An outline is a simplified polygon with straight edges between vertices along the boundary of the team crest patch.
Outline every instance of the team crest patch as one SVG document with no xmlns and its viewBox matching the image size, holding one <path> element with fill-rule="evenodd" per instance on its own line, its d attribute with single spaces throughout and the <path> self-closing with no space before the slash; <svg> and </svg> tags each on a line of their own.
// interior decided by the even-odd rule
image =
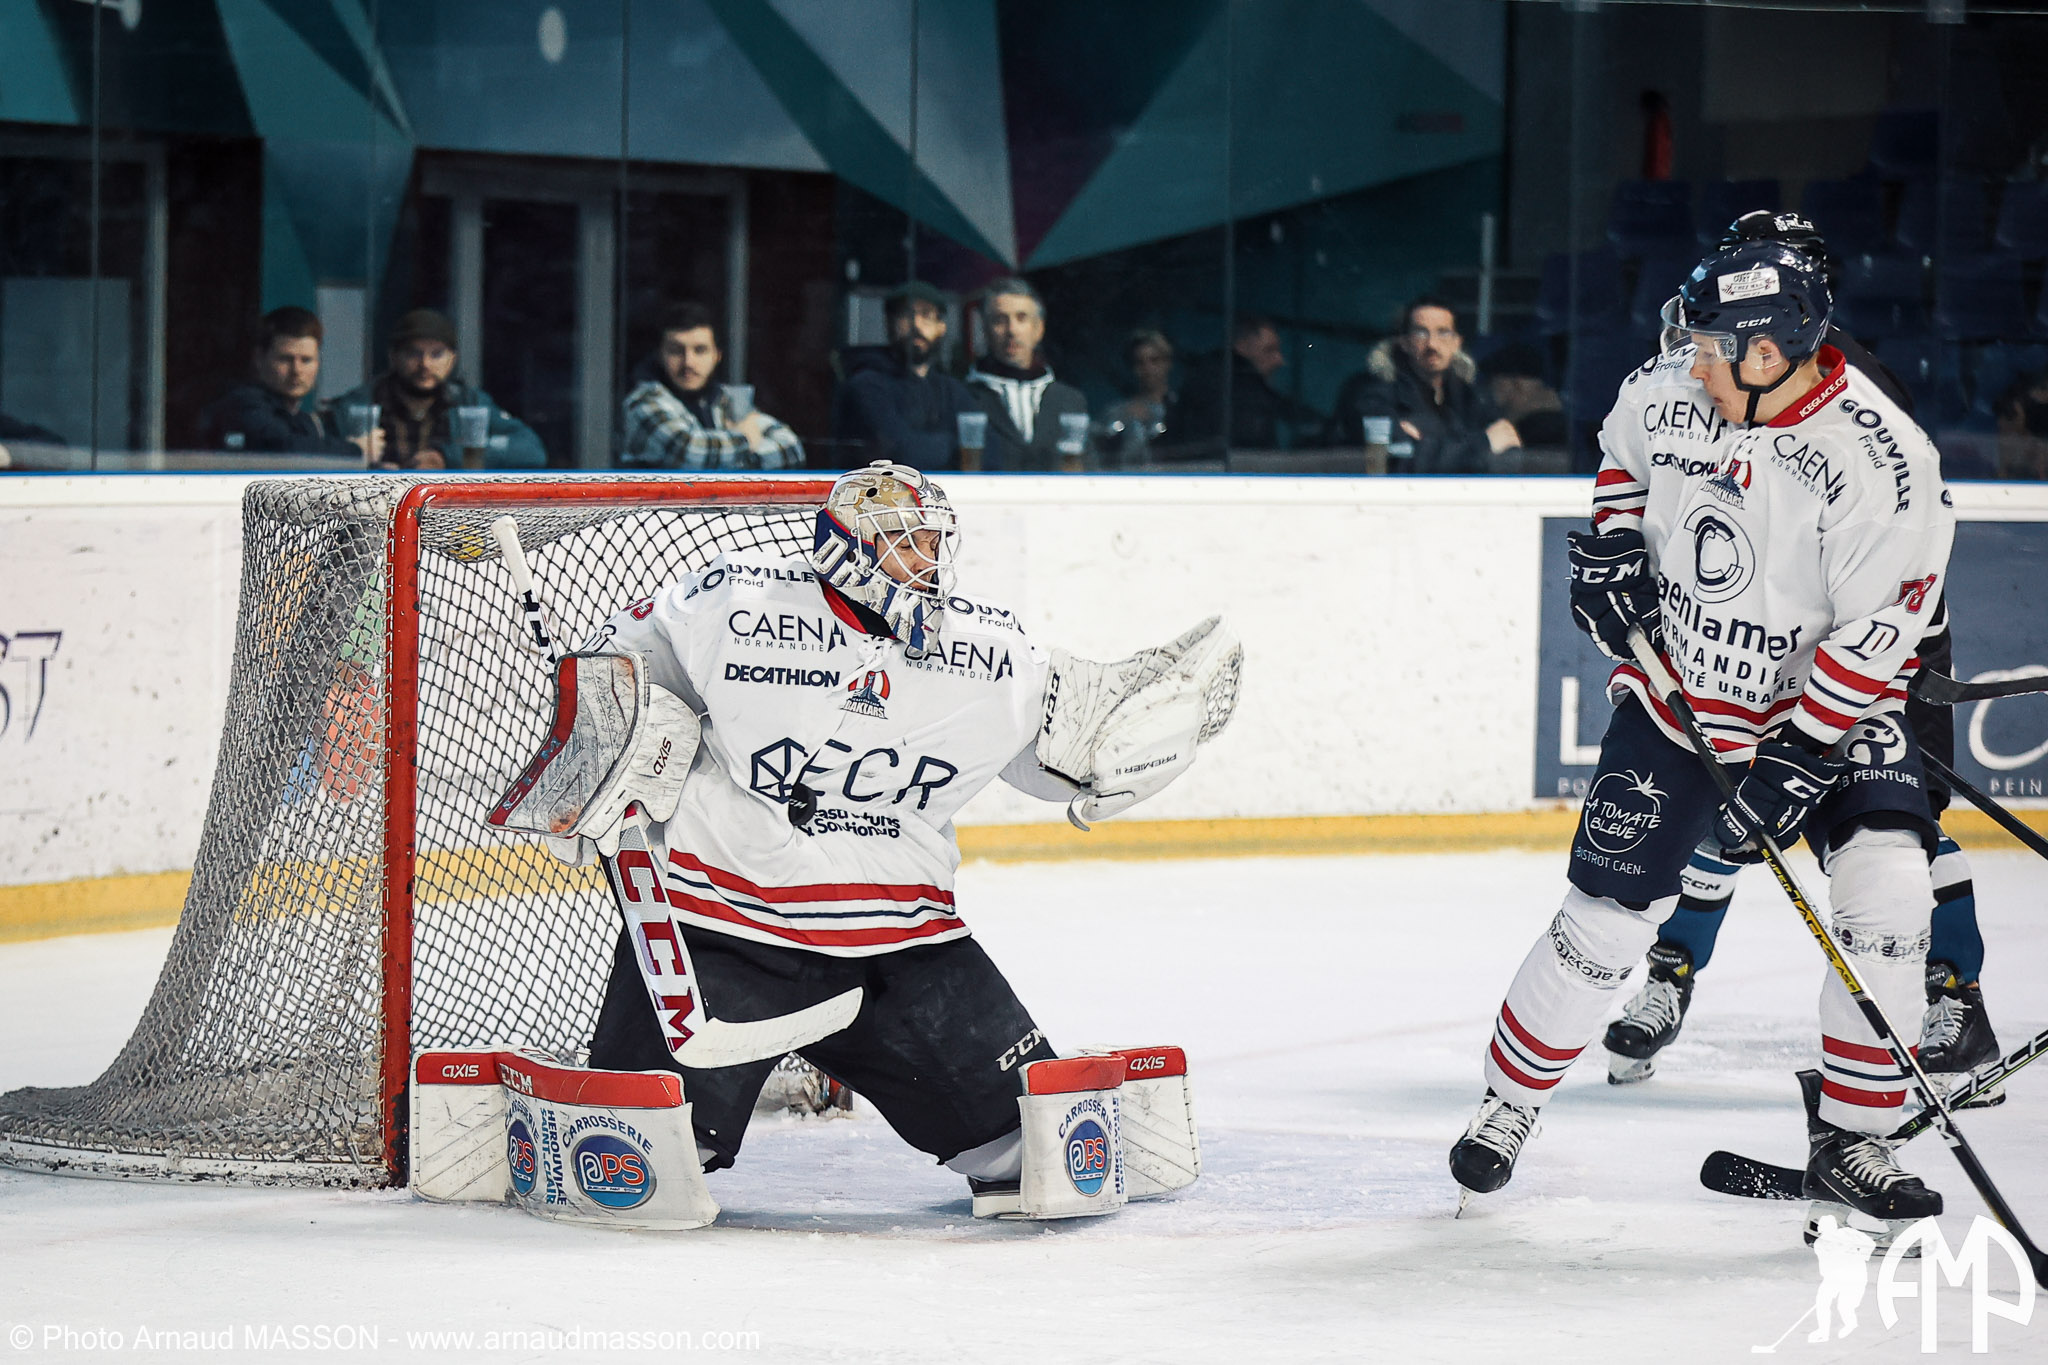
<svg viewBox="0 0 2048 1365">
<path fill-rule="evenodd" d="M 887 672 L 883 670 L 869 670 L 847 685 L 848 695 L 840 709 L 854 714 L 877 718 L 886 718 L 885 703 L 890 694 L 890 684 Z"/>
<path fill-rule="evenodd" d="M 1736 508 L 1742 508 L 1744 504 L 1744 490 L 1750 486 L 1753 476 L 1752 462 L 1736 458 L 1732 458 L 1705 482 L 1705 490 L 1711 495 Z"/>
<path fill-rule="evenodd" d="M 1638 845 L 1661 824 L 1661 803 L 1665 794 L 1655 786 L 1654 775 L 1632 771 L 1608 773 L 1599 780 L 1588 794 L 1583 809 L 1583 826 L 1587 840 L 1600 851 L 1612 854 L 1626 853 Z"/>
</svg>

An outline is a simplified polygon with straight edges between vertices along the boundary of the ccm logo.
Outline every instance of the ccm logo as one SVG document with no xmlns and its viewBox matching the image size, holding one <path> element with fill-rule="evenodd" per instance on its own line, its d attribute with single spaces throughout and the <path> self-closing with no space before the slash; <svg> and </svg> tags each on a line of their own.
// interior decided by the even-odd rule
<svg viewBox="0 0 2048 1365">
<path fill-rule="evenodd" d="M 1133 1073 L 1157 1070 L 1163 1070 L 1166 1065 L 1165 1058 L 1158 1056 L 1130 1058 L 1128 1062 L 1128 1071 Z"/>
<path fill-rule="evenodd" d="M 529 1096 L 534 1095 L 534 1082 L 531 1076 L 500 1064 L 500 1075 L 502 1083 Z"/>
</svg>

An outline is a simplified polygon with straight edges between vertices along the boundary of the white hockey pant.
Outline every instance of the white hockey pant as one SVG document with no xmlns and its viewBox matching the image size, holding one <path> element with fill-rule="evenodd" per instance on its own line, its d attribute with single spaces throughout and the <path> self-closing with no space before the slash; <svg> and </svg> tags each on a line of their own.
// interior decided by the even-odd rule
<svg viewBox="0 0 2048 1365">
<path fill-rule="evenodd" d="M 1917 1044 L 1924 1001 L 1923 975 L 1934 899 L 1928 858 L 1919 836 L 1909 831 L 1862 829 L 1831 854 L 1828 864 L 1834 938 L 1858 978 L 1908 1044 Z M 1833 969 L 1825 968 L 1819 1003 L 1823 1081 L 1819 1117 L 1834 1126 L 1873 1133 L 1889 1132 L 1899 1124 L 1909 1085 Z"/>
<path fill-rule="evenodd" d="M 1512 1103 L 1533 1108 L 1543 1104 L 1572 1063 L 1594 1037 L 1613 998 L 1656 939 L 1658 929 L 1675 909 L 1677 896 L 1659 899 L 1639 913 L 1609 898 L 1593 897 L 1572 887 L 1554 919 L 1526 955 L 1498 1015 L 1483 1071 L 1490 1089 Z"/>
</svg>

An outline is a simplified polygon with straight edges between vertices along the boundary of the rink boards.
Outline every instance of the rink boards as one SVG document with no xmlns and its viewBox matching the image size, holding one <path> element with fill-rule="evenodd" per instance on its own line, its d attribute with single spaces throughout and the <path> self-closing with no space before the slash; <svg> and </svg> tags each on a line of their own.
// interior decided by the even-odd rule
<svg viewBox="0 0 2048 1365">
<path fill-rule="evenodd" d="M 1242 702 L 1231 728 L 1184 779 L 1128 821 L 1086 837 L 1064 827 L 1060 810 L 996 784 L 970 804 L 960 823 L 968 856 L 1057 857 L 1085 851 L 1127 856 L 1556 844 L 1570 825 L 1567 801 L 1599 735 L 1599 672 L 1562 619 L 1555 540 L 1584 510 L 1591 483 L 1582 479 L 955 477 L 946 480 L 963 517 L 960 593 L 1017 610 L 1035 641 L 1113 659 L 1221 611 L 1244 639 L 1247 662 Z M 0 484 L 0 690 L 0 934 L 38 916 L 127 924 L 146 904 L 173 907 L 199 837 L 224 710 L 240 571 L 239 476 L 26 477 Z M 1970 572 L 1981 611 L 1958 607 L 1958 673 L 2037 662 L 2032 618 L 2005 599 L 2032 587 L 2048 559 L 2048 487 L 1958 484 L 1958 583 Z M 1963 770 L 2022 805 L 2041 790 L 2048 754 L 2048 706 L 2027 700 L 1964 724 Z M 1977 747 L 2005 767 L 1973 766 Z"/>
</svg>

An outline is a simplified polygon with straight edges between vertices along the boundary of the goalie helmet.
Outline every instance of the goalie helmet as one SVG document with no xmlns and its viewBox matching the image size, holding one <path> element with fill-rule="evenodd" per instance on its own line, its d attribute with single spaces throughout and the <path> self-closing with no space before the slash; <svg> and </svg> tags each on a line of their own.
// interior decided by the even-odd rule
<svg viewBox="0 0 2048 1365">
<path fill-rule="evenodd" d="M 818 515 L 810 561 L 823 580 L 846 596 L 882 616 L 913 657 L 923 656 L 933 646 L 944 601 L 952 593 L 957 530 L 955 515 L 943 490 L 918 470 L 885 460 L 838 477 Z"/>
</svg>

